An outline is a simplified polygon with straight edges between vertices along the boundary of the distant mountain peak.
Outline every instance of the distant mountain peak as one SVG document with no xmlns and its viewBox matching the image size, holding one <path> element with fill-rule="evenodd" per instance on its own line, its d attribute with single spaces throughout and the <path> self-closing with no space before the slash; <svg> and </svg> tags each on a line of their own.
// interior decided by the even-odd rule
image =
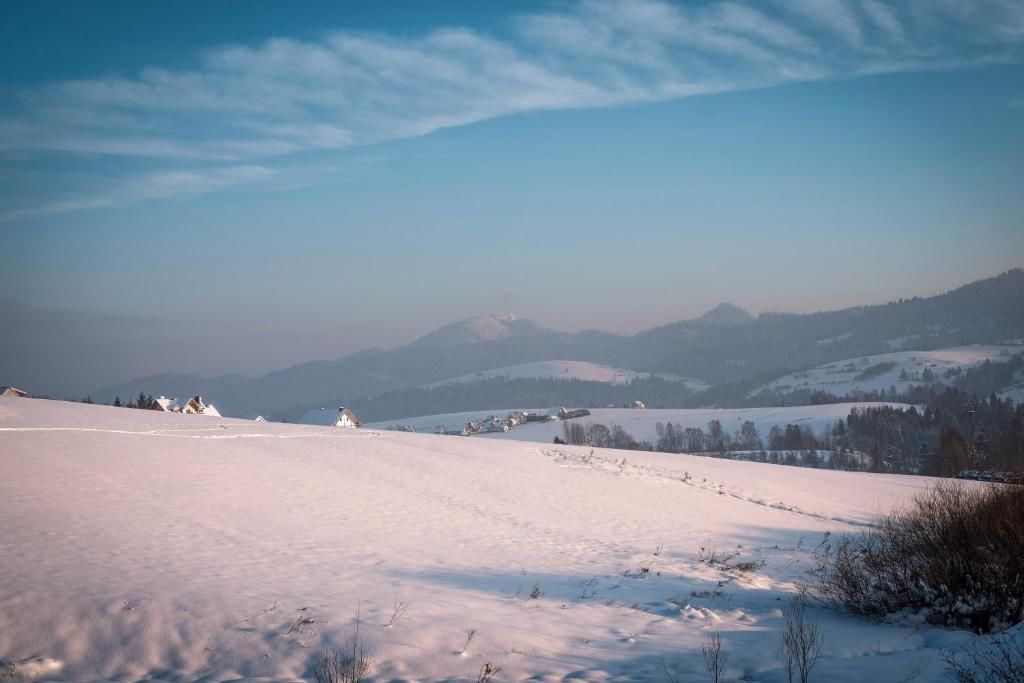
<svg viewBox="0 0 1024 683">
<path fill-rule="evenodd" d="M 705 313 L 699 320 L 703 322 L 715 324 L 738 324 L 752 321 L 754 318 L 749 312 L 735 305 L 728 303 L 722 303 Z"/>
<path fill-rule="evenodd" d="M 520 318 L 514 313 L 488 315 L 461 320 L 444 326 L 418 339 L 414 344 L 432 346 L 470 344 L 495 341 L 509 337 L 533 335 L 547 330 L 529 319 Z"/>
</svg>

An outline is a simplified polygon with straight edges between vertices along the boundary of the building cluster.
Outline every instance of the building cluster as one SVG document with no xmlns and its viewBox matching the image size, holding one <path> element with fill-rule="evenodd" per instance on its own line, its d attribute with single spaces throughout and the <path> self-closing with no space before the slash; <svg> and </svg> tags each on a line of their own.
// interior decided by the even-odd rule
<svg viewBox="0 0 1024 683">
<path fill-rule="evenodd" d="M 589 410 L 584 408 L 578 409 L 569 409 L 563 406 L 559 408 L 557 415 L 557 419 L 565 420 L 588 416 L 591 414 Z"/>
<path fill-rule="evenodd" d="M 201 395 L 196 395 L 186 400 L 183 400 L 161 396 L 153 400 L 151 409 L 162 412 L 202 415 L 221 417 L 220 413 L 212 403 L 205 403 Z"/>
<path fill-rule="evenodd" d="M 461 432 L 461 436 L 469 436 L 474 434 L 494 432 L 507 432 L 516 426 L 530 422 L 531 414 L 524 411 L 512 412 L 505 416 L 491 415 L 479 420 L 470 420 Z M 541 419 L 546 419 L 546 416 L 533 415 L 534 421 Z"/>
</svg>

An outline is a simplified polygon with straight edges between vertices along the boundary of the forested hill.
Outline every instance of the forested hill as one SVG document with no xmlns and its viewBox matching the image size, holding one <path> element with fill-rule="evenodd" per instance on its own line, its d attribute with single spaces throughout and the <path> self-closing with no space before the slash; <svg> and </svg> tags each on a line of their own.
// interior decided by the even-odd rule
<svg viewBox="0 0 1024 683">
<path fill-rule="evenodd" d="M 671 373 L 703 380 L 712 384 L 735 383 L 851 357 L 900 349 L 930 349 L 970 343 L 994 342 L 1024 337 L 1024 270 L 1016 269 L 933 297 L 904 299 L 885 304 L 808 314 L 764 313 L 755 317 L 734 306 L 722 305 L 701 317 L 648 330 L 629 337 L 594 331 L 563 334 L 513 316 L 488 316 L 452 323 L 405 346 L 390 350 L 368 350 L 333 360 L 312 361 L 250 379 L 236 376 L 207 378 L 169 374 L 144 378 L 96 392 L 92 397 L 103 402 L 143 393 L 182 396 L 202 392 L 230 416 L 290 415 L 301 406 L 351 404 L 463 375 L 521 363 L 551 360 L 582 360 L 638 371 Z"/>
</svg>

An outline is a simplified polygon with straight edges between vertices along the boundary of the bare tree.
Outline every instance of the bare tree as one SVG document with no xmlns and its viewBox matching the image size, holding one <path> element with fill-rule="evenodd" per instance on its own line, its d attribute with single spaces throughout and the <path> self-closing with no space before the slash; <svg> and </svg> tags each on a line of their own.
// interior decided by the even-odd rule
<svg viewBox="0 0 1024 683">
<path fill-rule="evenodd" d="M 793 683 L 795 673 L 800 683 L 808 683 L 811 672 L 817 664 L 820 657 L 823 641 L 823 635 L 817 623 L 809 619 L 806 613 L 806 598 L 796 595 L 784 610 L 785 625 L 780 637 L 779 654 L 787 674 L 787 682 Z"/>
<path fill-rule="evenodd" d="M 702 652 L 705 663 L 706 670 L 712 683 L 723 683 L 725 671 L 728 661 L 728 656 L 724 646 L 722 637 L 720 632 L 716 630 L 707 633 L 702 648 Z"/>
</svg>

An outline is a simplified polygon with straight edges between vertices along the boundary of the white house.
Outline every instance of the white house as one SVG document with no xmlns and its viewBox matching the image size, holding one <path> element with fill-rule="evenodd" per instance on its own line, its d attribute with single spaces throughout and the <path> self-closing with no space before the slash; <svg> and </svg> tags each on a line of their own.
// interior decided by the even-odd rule
<svg viewBox="0 0 1024 683">
<path fill-rule="evenodd" d="M 205 403 L 200 395 L 196 395 L 186 401 L 179 403 L 177 399 L 169 398 L 161 396 L 154 400 L 152 409 L 163 412 L 172 412 L 186 414 L 191 414 L 221 417 L 221 415 L 212 403 L 211 404 Z"/>
<path fill-rule="evenodd" d="M 195 414 L 219 417 L 221 416 L 213 404 L 208 404 L 204 403 L 200 395 L 196 395 L 182 404 L 181 405 L 179 411 L 184 414 Z"/>
<path fill-rule="evenodd" d="M 338 427 L 346 427 L 353 428 L 358 427 L 362 424 L 349 409 L 342 406 L 335 412 L 325 408 L 313 409 L 306 412 L 301 419 L 299 423 L 314 425 Z"/>
<path fill-rule="evenodd" d="M 154 400 L 152 409 L 163 412 L 175 412 L 173 409 L 176 404 L 176 400 L 171 398 L 160 396 Z"/>
</svg>

